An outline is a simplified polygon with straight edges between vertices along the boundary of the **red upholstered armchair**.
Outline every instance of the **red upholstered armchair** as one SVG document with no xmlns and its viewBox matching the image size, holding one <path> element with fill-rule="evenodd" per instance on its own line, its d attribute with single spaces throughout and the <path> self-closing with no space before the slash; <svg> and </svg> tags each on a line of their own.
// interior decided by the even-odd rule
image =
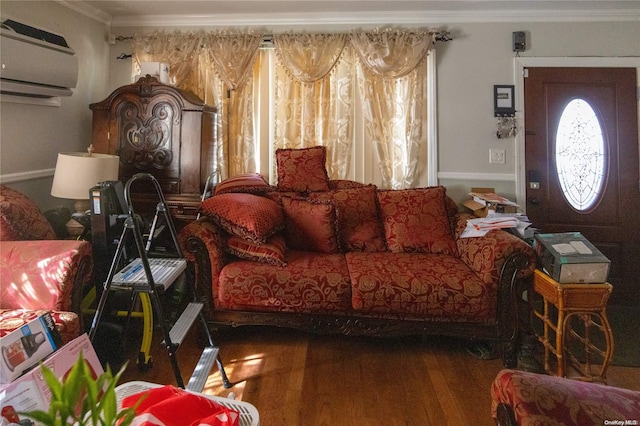
<svg viewBox="0 0 640 426">
<path fill-rule="evenodd" d="M 91 245 L 87 241 L 67 240 L 57 240 L 53 228 L 32 200 L 12 189 L 0 184 L 0 337 L 12 331 L 46 311 L 50 311 L 65 343 L 81 333 L 81 300 L 84 287 L 91 281 L 93 261 Z"/>
<path fill-rule="evenodd" d="M 578 426 L 626 424 L 636 424 L 640 419 L 640 392 L 594 383 L 541 374 L 506 369 L 499 372 L 491 387 L 492 403 L 492 414 L 500 426 L 533 425 L 574 425 Z"/>
</svg>

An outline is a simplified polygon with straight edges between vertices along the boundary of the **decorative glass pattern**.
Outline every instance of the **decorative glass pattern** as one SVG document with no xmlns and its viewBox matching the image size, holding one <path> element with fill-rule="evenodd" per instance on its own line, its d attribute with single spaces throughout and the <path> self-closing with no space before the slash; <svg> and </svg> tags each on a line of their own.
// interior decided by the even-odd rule
<svg viewBox="0 0 640 426">
<path fill-rule="evenodd" d="M 567 104 L 561 116 L 557 129 L 555 152 L 556 170 L 563 194 L 569 204 L 578 211 L 586 211 L 592 208 L 597 202 L 604 188 L 607 157 L 602 130 L 600 123 L 594 110 L 589 103 L 582 99 L 575 99 Z"/>
</svg>

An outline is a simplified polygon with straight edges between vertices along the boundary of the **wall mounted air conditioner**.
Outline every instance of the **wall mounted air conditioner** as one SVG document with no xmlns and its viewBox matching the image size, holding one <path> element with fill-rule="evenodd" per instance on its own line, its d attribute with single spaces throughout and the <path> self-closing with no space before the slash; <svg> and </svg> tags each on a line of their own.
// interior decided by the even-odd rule
<svg viewBox="0 0 640 426">
<path fill-rule="evenodd" d="M 2 94 L 42 98 L 73 95 L 71 89 L 76 86 L 78 74 L 78 61 L 74 51 L 69 47 L 65 39 L 60 35 L 3 17 L 1 25 L 0 54 L 1 63 L 0 76 L 0 90 Z"/>
</svg>

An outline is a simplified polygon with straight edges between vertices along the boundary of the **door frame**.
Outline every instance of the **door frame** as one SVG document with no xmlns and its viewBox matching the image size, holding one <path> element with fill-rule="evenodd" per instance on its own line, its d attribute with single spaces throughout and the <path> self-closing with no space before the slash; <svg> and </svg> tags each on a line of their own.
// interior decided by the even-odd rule
<svg viewBox="0 0 640 426">
<path fill-rule="evenodd" d="M 526 212 L 526 179 L 525 150 L 524 93 L 524 69 L 530 67 L 562 67 L 603 68 L 636 68 L 637 82 L 638 121 L 639 135 L 640 135 L 640 57 L 514 57 L 514 74 L 517 128 L 515 138 L 515 179 L 516 201 Z M 640 176 L 638 176 L 639 188 L 640 190 Z M 640 136 L 638 142 L 640 148 Z"/>
</svg>

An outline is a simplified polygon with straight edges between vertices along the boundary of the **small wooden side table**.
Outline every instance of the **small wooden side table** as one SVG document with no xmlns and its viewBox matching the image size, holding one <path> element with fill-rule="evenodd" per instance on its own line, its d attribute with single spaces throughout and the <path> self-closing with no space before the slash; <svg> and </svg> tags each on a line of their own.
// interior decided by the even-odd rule
<svg viewBox="0 0 640 426">
<path fill-rule="evenodd" d="M 582 376 L 572 378 L 589 381 L 605 382 L 606 370 L 613 354 L 614 344 L 612 333 L 606 314 L 606 306 L 613 287 L 610 283 L 589 284 L 561 284 L 542 271 L 536 269 L 533 280 L 533 291 L 543 298 L 543 312 L 532 307 L 532 316 L 542 321 L 542 333 L 534 331 L 544 347 L 544 366 L 548 373 L 554 374 L 550 366 L 551 353 L 555 356 L 557 361 L 557 375 L 563 377 L 567 375 L 567 363 Z M 592 326 L 600 331 L 605 343 L 593 341 Z M 567 337 L 578 343 L 580 353 L 576 354 L 576 347 L 568 345 Z M 582 334 L 574 327 L 577 318 L 583 325 Z M 555 334 L 555 343 L 552 339 Z"/>
</svg>

